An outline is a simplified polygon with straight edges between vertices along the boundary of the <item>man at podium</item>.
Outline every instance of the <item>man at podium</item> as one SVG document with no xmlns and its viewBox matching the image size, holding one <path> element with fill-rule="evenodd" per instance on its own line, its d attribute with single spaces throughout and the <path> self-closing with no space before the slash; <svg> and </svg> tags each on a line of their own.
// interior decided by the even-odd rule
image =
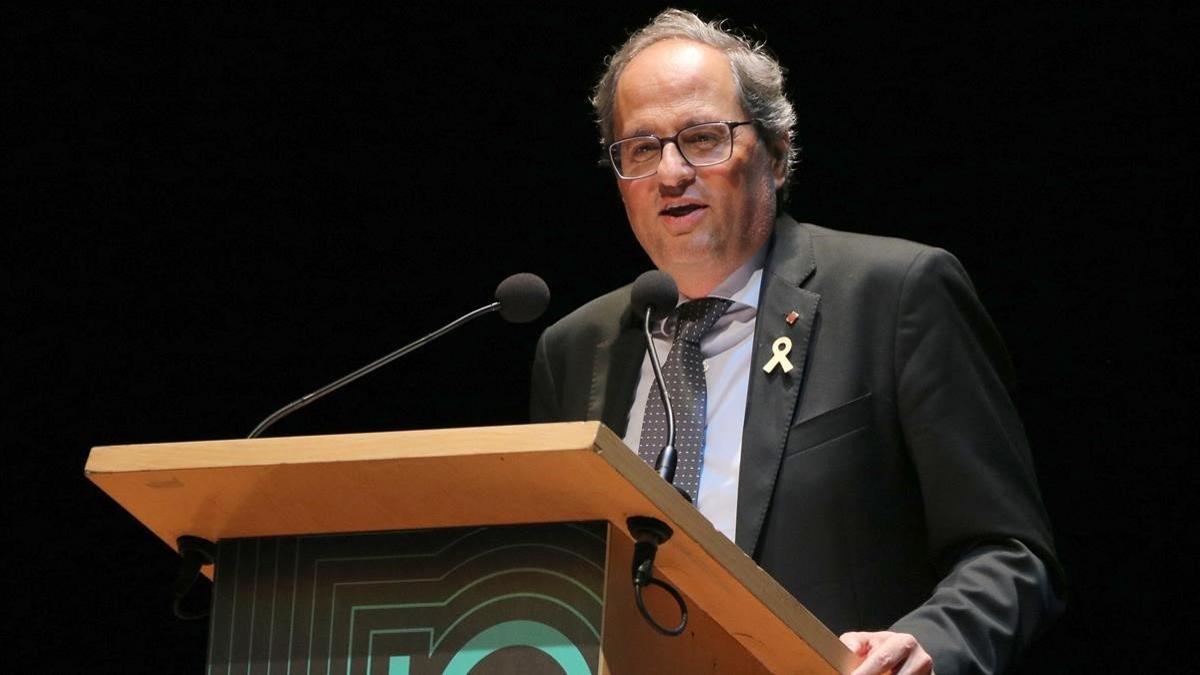
<svg viewBox="0 0 1200 675">
<path fill-rule="evenodd" d="M 946 251 L 902 240 L 852 234 L 796 222 L 782 210 L 792 166 L 795 114 L 784 93 L 782 69 L 761 47 L 684 11 L 667 10 L 635 34 L 613 55 L 593 94 L 599 128 L 633 232 L 653 263 L 679 285 L 679 308 L 654 329 L 676 415 L 679 473 L 700 511 L 866 659 L 858 672 L 999 672 L 1012 667 L 1024 648 L 1061 609 L 1062 580 L 1021 423 L 1010 397 L 1011 369 L 1003 344 L 959 262 Z M 665 438 L 664 418 L 649 358 L 626 286 L 590 302 L 546 330 L 536 349 L 531 410 L 534 421 L 602 420 L 651 462 Z"/>
</svg>

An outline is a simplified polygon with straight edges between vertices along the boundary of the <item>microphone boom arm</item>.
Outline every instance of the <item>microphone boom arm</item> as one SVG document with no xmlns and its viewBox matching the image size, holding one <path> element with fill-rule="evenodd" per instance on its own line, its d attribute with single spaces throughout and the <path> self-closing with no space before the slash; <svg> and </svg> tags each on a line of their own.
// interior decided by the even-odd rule
<svg viewBox="0 0 1200 675">
<path fill-rule="evenodd" d="M 380 368 L 437 338 L 480 316 L 500 310 L 501 302 L 493 302 L 458 318 L 439 329 L 364 366 L 347 375 L 284 406 L 270 415 L 257 425 L 247 438 L 255 438 L 278 420 L 332 392 Z"/>
</svg>

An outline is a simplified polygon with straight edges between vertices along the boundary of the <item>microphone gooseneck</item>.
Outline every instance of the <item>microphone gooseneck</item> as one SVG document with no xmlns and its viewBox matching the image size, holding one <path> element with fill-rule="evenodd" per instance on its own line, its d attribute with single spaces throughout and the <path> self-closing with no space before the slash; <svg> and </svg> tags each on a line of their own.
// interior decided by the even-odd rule
<svg viewBox="0 0 1200 675">
<path fill-rule="evenodd" d="M 470 321 L 491 312 L 497 312 L 509 322 L 522 323 L 534 320 L 543 313 L 549 303 L 549 290 L 545 282 L 538 276 L 527 273 L 519 273 L 506 278 L 496 289 L 494 302 L 469 312 L 429 334 L 356 370 L 349 374 L 278 409 L 257 425 L 247 438 L 255 438 L 278 420 L 336 390 L 386 365 Z"/>
<path fill-rule="evenodd" d="M 634 516 L 627 519 L 627 526 L 636 543 L 632 560 L 632 580 L 635 602 L 638 611 L 653 629 L 664 635 L 673 637 L 682 634 L 688 624 L 688 608 L 681 594 L 668 583 L 654 577 L 654 563 L 657 549 L 672 536 L 672 528 L 654 517 Z M 675 417 L 662 372 L 662 367 L 651 331 L 651 323 L 667 316 L 676 306 L 679 297 L 676 283 L 668 274 L 654 269 L 637 277 L 631 288 L 631 303 L 633 311 L 642 322 L 643 333 L 667 422 L 667 438 L 655 464 L 655 469 L 667 483 L 673 485 L 677 461 L 675 446 Z M 673 627 L 663 625 L 652 616 L 643 600 L 643 590 L 648 586 L 658 586 L 675 600 L 680 612 L 680 622 Z M 692 500 L 686 492 L 676 487 L 677 491 L 686 499 Z"/>
<path fill-rule="evenodd" d="M 655 469 L 666 482 L 673 484 L 677 463 L 677 454 L 675 448 L 675 421 L 674 414 L 663 376 L 661 363 L 651 332 L 651 323 L 668 315 L 674 308 L 678 300 L 677 286 L 670 276 L 658 270 L 651 270 L 640 275 L 635 281 L 631 290 L 631 302 L 636 313 L 643 321 L 643 331 L 657 387 L 663 404 L 667 422 L 667 439 L 657 458 Z M 690 501 L 691 496 L 685 495 Z"/>
</svg>

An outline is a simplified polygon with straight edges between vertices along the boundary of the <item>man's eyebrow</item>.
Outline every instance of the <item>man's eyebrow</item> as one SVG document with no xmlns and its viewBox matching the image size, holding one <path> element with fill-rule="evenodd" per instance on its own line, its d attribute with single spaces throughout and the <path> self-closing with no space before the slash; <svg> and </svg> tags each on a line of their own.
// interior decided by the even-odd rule
<svg viewBox="0 0 1200 675">
<path fill-rule="evenodd" d="M 665 134 L 667 137 L 681 130 L 695 125 L 708 123 L 721 120 L 717 118 L 706 116 L 702 117 L 692 116 L 687 118 L 672 132 Z M 645 126 L 641 126 L 626 134 L 618 137 L 621 138 L 628 138 L 632 137 L 656 135 L 654 131 Z"/>
<path fill-rule="evenodd" d="M 632 137 L 653 135 L 653 132 L 647 127 L 639 127 L 629 132 L 617 136 L 620 138 L 628 138 Z"/>
</svg>

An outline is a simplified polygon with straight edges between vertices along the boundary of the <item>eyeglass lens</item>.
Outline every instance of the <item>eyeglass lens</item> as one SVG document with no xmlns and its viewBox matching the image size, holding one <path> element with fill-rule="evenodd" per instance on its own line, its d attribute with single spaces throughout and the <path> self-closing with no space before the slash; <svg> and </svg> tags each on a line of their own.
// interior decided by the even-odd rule
<svg viewBox="0 0 1200 675">
<path fill-rule="evenodd" d="M 674 141 L 681 154 L 693 166 L 706 166 L 726 161 L 731 155 L 731 130 L 727 124 L 719 122 L 698 125 L 684 129 L 677 134 Z M 658 138 L 650 136 L 625 139 L 614 144 L 611 152 L 612 160 L 620 175 L 626 178 L 642 177 L 655 173 L 661 156 L 663 144 Z"/>
</svg>

